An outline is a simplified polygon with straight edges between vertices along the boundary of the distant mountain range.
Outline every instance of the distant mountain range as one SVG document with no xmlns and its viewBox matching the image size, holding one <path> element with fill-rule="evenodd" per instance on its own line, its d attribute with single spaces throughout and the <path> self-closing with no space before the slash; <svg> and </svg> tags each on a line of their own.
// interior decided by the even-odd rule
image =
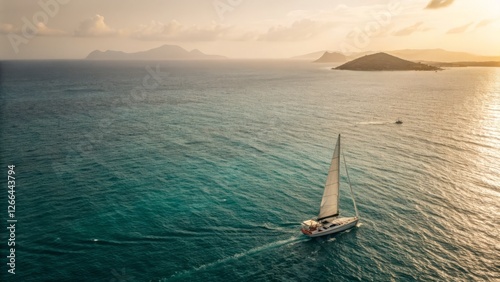
<svg viewBox="0 0 500 282">
<path fill-rule="evenodd" d="M 459 52 L 449 51 L 441 49 L 424 49 L 420 50 L 407 49 L 401 50 L 390 51 L 386 53 L 408 60 L 415 61 L 422 61 L 445 62 L 455 62 L 474 61 L 478 62 L 495 61 L 500 61 L 500 56 L 485 56 L 479 55 L 463 52 Z"/>
<path fill-rule="evenodd" d="M 326 50 L 321 50 L 323 51 L 319 51 L 306 54 L 292 57 L 289 59 L 298 60 L 307 60 L 311 61 L 316 60 L 322 56 L 325 52 L 330 52 Z"/>
<path fill-rule="evenodd" d="M 433 71 L 440 70 L 440 68 L 421 63 L 417 63 L 402 59 L 386 53 L 377 53 L 375 54 L 367 55 L 353 60 L 335 68 L 335 69 L 344 70 L 369 71 L 401 71 L 406 70 L 429 71 Z"/>
<path fill-rule="evenodd" d="M 406 49 L 384 52 L 408 61 L 423 62 L 435 66 L 441 66 L 445 67 L 452 66 L 500 66 L 500 56 L 484 56 L 472 54 L 464 52 L 456 52 L 439 49 Z M 131 53 L 110 50 L 104 51 L 96 50 L 92 52 L 85 58 L 89 60 L 207 60 L 228 59 L 223 56 L 206 54 L 197 49 L 189 51 L 177 45 L 164 45 L 149 50 Z M 376 53 L 371 51 L 355 53 L 346 56 L 339 52 L 320 51 L 290 58 L 291 59 L 313 61 L 319 63 L 327 63 L 344 62 L 348 60 L 353 60 L 363 56 Z"/>
<path fill-rule="evenodd" d="M 473 62 L 426 62 L 422 62 L 433 66 L 440 67 L 500 67 L 500 61 L 486 61 L 476 62 L 472 61 Z"/>
<path fill-rule="evenodd" d="M 459 62 L 487 62 L 500 61 L 500 56 L 485 56 L 462 52 L 457 52 L 440 49 L 406 49 L 402 50 L 387 51 L 386 53 L 406 60 L 420 62 L 418 61 L 427 62 L 440 62 L 444 63 Z M 319 51 L 303 55 L 290 58 L 293 59 L 301 59 L 313 61 L 319 59 L 326 51 Z M 373 51 L 368 51 L 364 52 L 361 52 L 349 54 L 346 58 L 352 60 L 367 55 L 377 53 Z"/>
<path fill-rule="evenodd" d="M 320 58 L 314 61 L 314 63 L 327 63 L 344 62 L 347 60 L 346 56 L 340 53 L 336 52 L 330 52 L 326 51 Z"/>
<path fill-rule="evenodd" d="M 207 55 L 196 49 L 188 51 L 177 45 L 163 45 L 163 46 L 145 51 L 130 53 L 108 50 L 103 52 L 98 50 L 93 51 L 85 58 L 91 60 L 203 60 L 226 59 L 226 57 L 217 55 Z"/>
</svg>

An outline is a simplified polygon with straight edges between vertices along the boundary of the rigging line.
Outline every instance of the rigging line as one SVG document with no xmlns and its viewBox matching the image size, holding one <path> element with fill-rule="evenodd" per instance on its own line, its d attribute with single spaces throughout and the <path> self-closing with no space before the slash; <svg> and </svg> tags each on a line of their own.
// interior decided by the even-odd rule
<svg viewBox="0 0 500 282">
<path fill-rule="evenodd" d="M 352 199 L 353 200 L 353 204 L 355 209 L 356 217 L 360 218 L 359 217 L 358 210 L 356 204 L 352 188 L 349 175 L 347 168 L 347 164 L 345 158 L 345 154 L 342 154 L 345 166 L 346 173 L 348 180 L 349 185 Z"/>
</svg>

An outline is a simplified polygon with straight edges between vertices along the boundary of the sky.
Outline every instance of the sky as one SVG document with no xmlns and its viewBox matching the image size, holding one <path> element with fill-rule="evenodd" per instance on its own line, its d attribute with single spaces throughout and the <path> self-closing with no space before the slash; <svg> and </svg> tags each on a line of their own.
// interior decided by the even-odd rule
<svg viewBox="0 0 500 282">
<path fill-rule="evenodd" d="M 322 50 L 340 51 L 347 54 L 355 52 L 407 49 L 442 49 L 488 55 L 500 56 L 500 0 L 494 0 L 278 0 L 142 0 L 47 0 L 27 1 L 0 0 L 0 59 L 81 59 L 94 50 L 116 50 L 131 52 L 146 50 L 166 44 L 178 45 L 188 50 L 198 49 L 207 54 L 224 55 L 231 58 L 285 58 Z"/>
</svg>

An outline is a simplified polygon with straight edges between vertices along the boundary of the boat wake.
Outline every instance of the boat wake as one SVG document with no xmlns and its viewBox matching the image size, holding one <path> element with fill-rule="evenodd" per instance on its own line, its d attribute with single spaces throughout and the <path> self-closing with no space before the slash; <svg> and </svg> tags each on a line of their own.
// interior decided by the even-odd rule
<svg viewBox="0 0 500 282">
<path fill-rule="evenodd" d="M 371 121 L 369 122 L 357 122 L 356 125 L 379 125 L 392 124 L 395 122 L 393 121 Z"/>
<path fill-rule="evenodd" d="M 296 233 L 297 231 L 297 224 L 296 222 L 288 223 L 282 223 L 278 225 L 273 224 L 268 222 L 264 223 L 265 224 L 255 226 L 255 228 L 259 228 L 272 231 L 278 231 L 281 233 Z M 296 227 L 294 229 L 286 228 L 290 226 Z"/>
<path fill-rule="evenodd" d="M 167 279 L 161 279 L 165 281 L 172 279 L 177 278 L 190 274 L 190 273 L 211 268 L 221 264 L 223 264 L 229 261 L 235 260 L 267 250 L 279 247 L 286 245 L 295 243 L 306 240 L 303 236 L 293 236 L 291 238 L 268 243 L 258 247 L 253 248 L 249 250 L 239 253 L 233 255 L 225 258 L 219 259 L 210 263 L 204 264 L 200 266 L 174 274 Z"/>
</svg>

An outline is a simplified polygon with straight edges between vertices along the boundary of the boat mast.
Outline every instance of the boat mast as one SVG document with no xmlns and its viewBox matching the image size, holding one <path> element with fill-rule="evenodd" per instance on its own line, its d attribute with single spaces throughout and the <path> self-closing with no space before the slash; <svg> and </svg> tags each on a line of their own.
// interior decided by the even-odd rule
<svg viewBox="0 0 500 282">
<path fill-rule="evenodd" d="M 360 218 L 359 217 L 358 210 L 356 204 L 352 188 L 351 184 L 350 179 L 347 168 L 347 164 L 345 158 L 345 154 L 342 154 L 344 162 L 346 173 L 348 180 L 349 185 L 352 199 L 356 215 L 356 217 Z"/>
</svg>

